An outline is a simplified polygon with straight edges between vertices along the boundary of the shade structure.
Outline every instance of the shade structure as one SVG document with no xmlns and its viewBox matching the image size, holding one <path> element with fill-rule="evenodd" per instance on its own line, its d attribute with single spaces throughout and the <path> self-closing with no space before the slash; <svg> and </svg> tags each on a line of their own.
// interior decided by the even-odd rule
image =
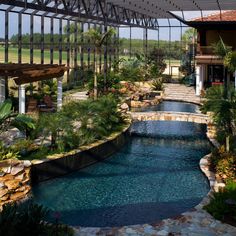
<svg viewBox="0 0 236 236">
<path fill-rule="evenodd" d="M 170 18 L 175 18 L 174 12 L 178 12 L 182 13 L 186 11 L 200 11 L 202 16 L 202 11 L 212 11 L 219 10 L 219 11 L 236 9 L 236 0 L 23 0 L 0 0 L 0 9 L 12 12 L 22 12 L 26 13 L 27 9 L 28 14 L 39 15 L 47 15 L 51 14 L 55 17 L 67 19 L 78 19 L 81 21 L 101 23 L 105 21 L 110 25 L 129 25 L 137 27 L 142 27 L 156 29 L 159 27 L 157 19 Z"/>
<path fill-rule="evenodd" d="M 62 77 L 67 69 L 68 68 L 64 66 L 66 65 L 59 65 L 39 64 L 27 64 L 9 63 L 11 64 L 0 63 L 0 76 L 5 76 L 14 77 L 15 83 L 18 85 L 34 82 L 39 81 L 56 78 Z"/>
<path fill-rule="evenodd" d="M 121 6 L 128 9 L 131 9 L 154 18 L 173 18 L 173 15 L 169 14 L 169 12 L 182 11 L 200 11 L 229 10 L 236 9 L 236 1 L 232 0 L 108 0 L 108 2 Z"/>
</svg>

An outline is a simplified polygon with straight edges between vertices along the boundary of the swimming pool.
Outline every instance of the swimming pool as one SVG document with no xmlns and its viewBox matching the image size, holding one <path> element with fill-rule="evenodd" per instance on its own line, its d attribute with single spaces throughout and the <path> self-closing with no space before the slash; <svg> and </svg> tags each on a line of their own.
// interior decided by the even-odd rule
<svg viewBox="0 0 236 236">
<path fill-rule="evenodd" d="M 209 183 L 199 168 L 199 161 L 201 157 L 210 152 L 210 145 L 205 136 L 206 129 L 205 125 L 184 122 L 162 121 L 148 121 L 133 124 L 131 130 L 133 136 L 128 140 L 126 145 L 121 150 L 104 161 L 95 164 L 81 170 L 65 176 L 41 183 L 33 188 L 33 198 L 35 202 L 42 204 L 48 207 L 53 211 L 57 211 L 61 213 L 61 219 L 65 224 L 95 227 L 118 226 L 148 223 L 153 223 L 165 218 L 176 216 L 183 212 L 188 210 L 198 204 L 201 200 L 209 191 Z"/>
<path fill-rule="evenodd" d="M 132 108 L 131 111 L 136 112 L 161 111 L 167 111 L 182 112 L 197 113 L 201 112 L 199 111 L 199 107 L 198 105 L 184 102 L 170 101 L 163 101 L 157 105 L 151 106 L 142 107 L 138 108 Z"/>
</svg>

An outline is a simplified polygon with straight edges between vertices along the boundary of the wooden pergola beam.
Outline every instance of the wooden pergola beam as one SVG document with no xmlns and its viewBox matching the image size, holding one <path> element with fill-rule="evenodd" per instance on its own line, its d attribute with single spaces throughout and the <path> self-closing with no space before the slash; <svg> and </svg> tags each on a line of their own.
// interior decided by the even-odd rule
<svg viewBox="0 0 236 236">
<path fill-rule="evenodd" d="M 4 76 L 13 77 L 17 85 L 45 80 L 61 77 L 63 76 L 65 72 L 68 68 L 64 65 L 36 64 L 16 64 L 14 63 L 10 64 L 6 64 L 0 63 L 0 76 Z"/>
</svg>

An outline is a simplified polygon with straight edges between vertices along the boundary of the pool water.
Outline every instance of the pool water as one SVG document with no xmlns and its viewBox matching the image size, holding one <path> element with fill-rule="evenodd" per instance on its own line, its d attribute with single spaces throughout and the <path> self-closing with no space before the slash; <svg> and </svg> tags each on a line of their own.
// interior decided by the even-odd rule
<svg viewBox="0 0 236 236">
<path fill-rule="evenodd" d="M 205 136 L 206 128 L 204 125 L 183 122 L 163 121 L 147 121 L 133 124 L 131 131 L 133 135 L 121 150 L 104 161 L 90 166 L 81 170 L 65 176 L 41 183 L 33 188 L 33 198 L 35 202 L 45 205 L 53 211 L 57 211 L 61 213 L 61 221 L 71 225 L 77 225 L 89 227 L 95 227 L 118 226 L 158 222 L 163 219 L 176 216 L 196 206 L 209 191 L 209 185 L 208 181 L 199 169 L 199 161 L 201 157 L 210 152 L 210 145 Z"/>
<path fill-rule="evenodd" d="M 201 112 L 199 111 L 199 107 L 198 105 L 184 102 L 166 101 L 163 101 L 157 105 L 144 107 L 136 108 L 132 108 L 131 111 L 136 112 L 143 112 L 160 111 L 167 111 L 182 112 L 197 113 Z"/>
</svg>

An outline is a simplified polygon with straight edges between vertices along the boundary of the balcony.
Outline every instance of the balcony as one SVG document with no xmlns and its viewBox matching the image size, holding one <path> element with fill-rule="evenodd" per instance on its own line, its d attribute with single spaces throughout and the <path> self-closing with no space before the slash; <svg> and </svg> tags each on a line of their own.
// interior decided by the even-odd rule
<svg viewBox="0 0 236 236">
<path fill-rule="evenodd" d="M 203 46 L 197 45 L 197 55 L 216 55 L 214 51 L 215 51 L 213 46 Z M 232 48 L 233 47 L 229 46 L 226 48 L 232 50 Z"/>
</svg>

